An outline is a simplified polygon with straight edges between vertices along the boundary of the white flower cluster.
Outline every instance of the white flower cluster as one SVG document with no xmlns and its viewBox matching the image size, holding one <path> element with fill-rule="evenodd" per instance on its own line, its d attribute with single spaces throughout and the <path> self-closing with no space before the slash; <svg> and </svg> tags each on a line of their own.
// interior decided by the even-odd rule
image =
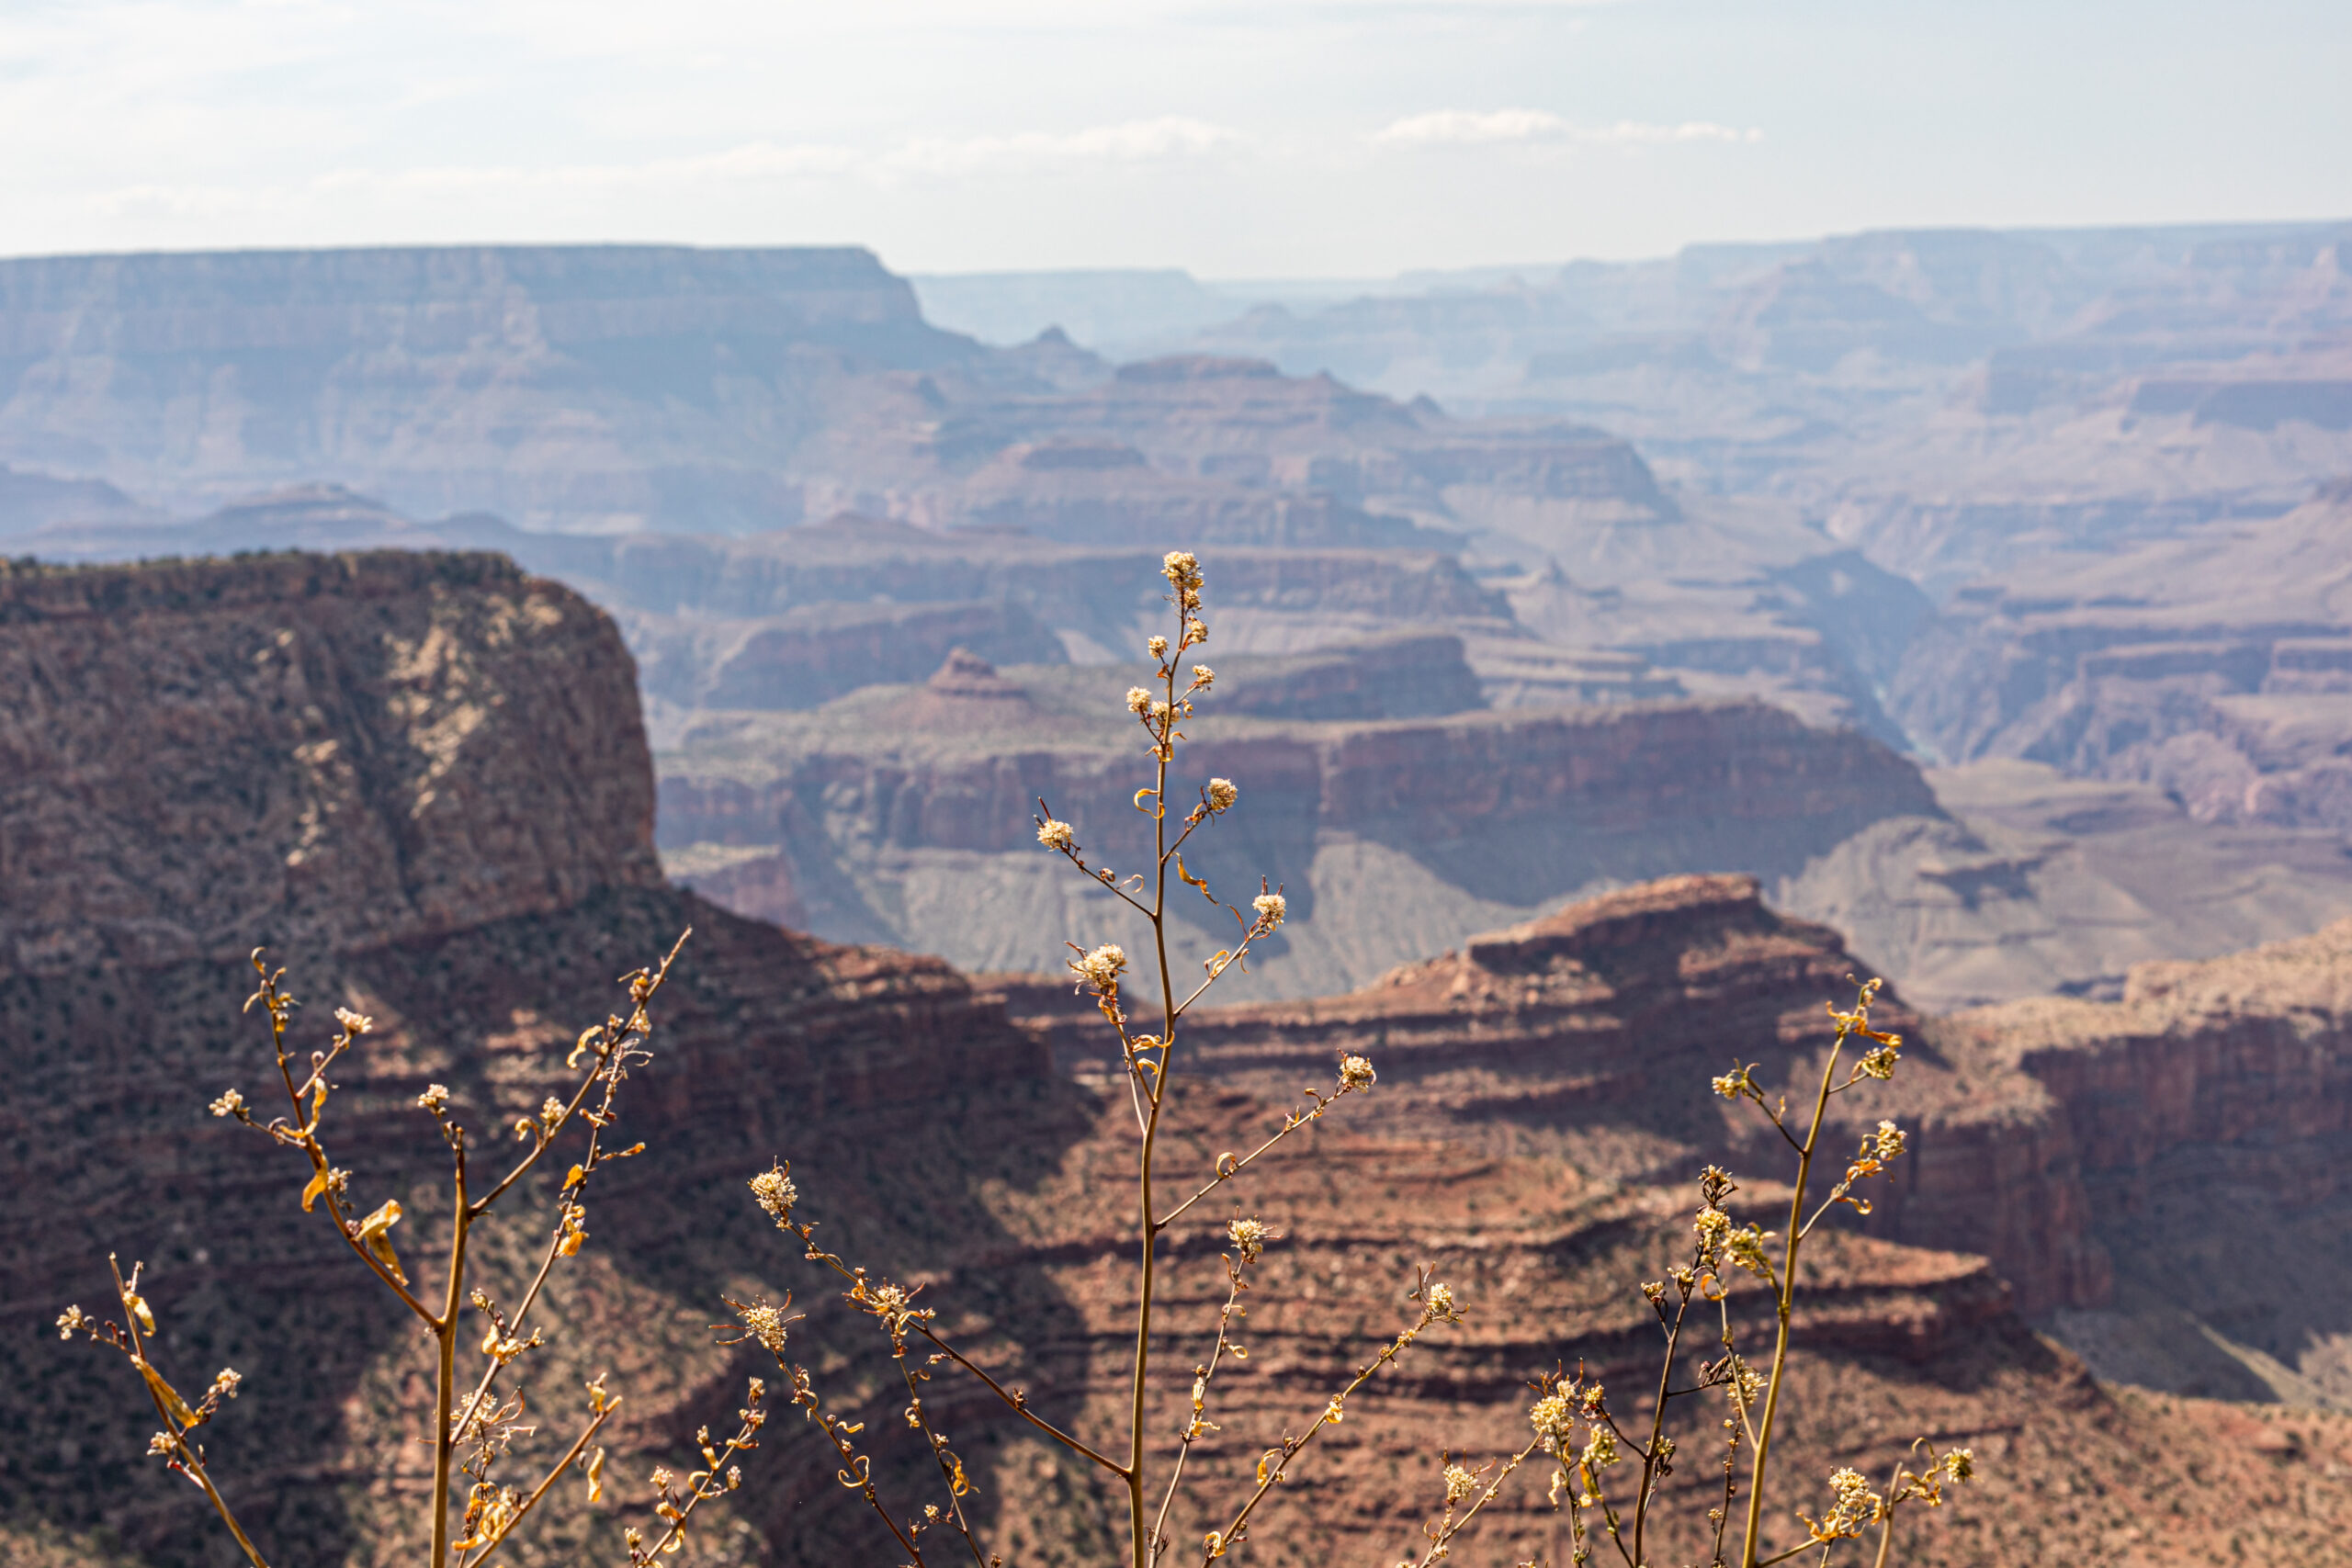
<svg viewBox="0 0 2352 1568">
<path fill-rule="evenodd" d="M 1115 990 L 1126 964 L 1126 958 L 1123 949 L 1117 944 L 1106 943 L 1098 946 L 1070 963 L 1069 966 L 1083 982 L 1101 993 L 1107 994 Z"/>
<path fill-rule="evenodd" d="M 759 1206 L 775 1219 L 780 1229 L 788 1226 L 790 1212 L 797 1198 L 797 1187 L 784 1168 L 774 1167 L 751 1178 L 748 1184 Z"/>
</svg>

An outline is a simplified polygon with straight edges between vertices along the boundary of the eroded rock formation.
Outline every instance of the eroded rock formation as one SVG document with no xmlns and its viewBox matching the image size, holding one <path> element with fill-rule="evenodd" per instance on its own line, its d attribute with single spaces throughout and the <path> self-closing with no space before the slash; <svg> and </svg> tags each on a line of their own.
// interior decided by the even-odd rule
<svg viewBox="0 0 2352 1568">
<path fill-rule="evenodd" d="M 1252 808 L 1187 850 L 1194 867 L 1231 895 L 1261 874 L 1285 885 L 1295 915 L 1265 982 L 1295 996 L 1347 987 L 1402 960 L 1596 886 L 1702 866 L 1786 875 L 1873 821 L 1939 813 L 1911 764 L 1852 731 L 1819 732 L 1761 703 L 1653 703 L 1385 718 L 1475 700 L 1476 685 L 1451 639 L 1410 638 L 1283 660 L 1219 660 L 1217 693 L 1186 765 L 1194 776 L 1239 780 Z M 837 939 L 893 942 L 989 970 L 1049 964 L 1064 938 L 1102 940 L 1115 919 L 1110 899 L 1070 890 L 1062 866 L 1036 852 L 1034 817 L 1040 798 L 1079 829 L 1091 852 L 1125 872 L 1150 843 L 1132 797 L 1151 777 L 1131 724 L 1105 699 L 1125 682 L 1117 671 L 1036 668 L 1012 671 L 1030 702 L 943 707 L 878 686 L 808 714 L 718 714 L 695 721 L 662 761 L 662 842 L 683 875 L 695 877 L 772 850 L 815 931 Z M 1187 899 L 1182 940 L 1200 958 L 1230 939 L 1221 914 Z M 1352 707 L 1372 722 L 1317 721 L 1292 716 Z"/>
</svg>

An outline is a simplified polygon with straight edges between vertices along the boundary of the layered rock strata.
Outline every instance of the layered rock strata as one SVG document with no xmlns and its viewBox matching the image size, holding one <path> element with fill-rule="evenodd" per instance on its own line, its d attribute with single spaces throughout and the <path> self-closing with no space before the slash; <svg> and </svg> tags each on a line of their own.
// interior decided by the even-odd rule
<svg viewBox="0 0 2352 1568">
<path fill-rule="evenodd" d="M 1815 730 L 1762 704 L 1634 704 L 1351 723 L 1249 716 L 1354 703 L 1410 714 L 1443 694 L 1434 641 L 1346 651 L 1266 666 L 1219 659 L 1217 716 L 1187 754 L 1188 773 L 1238 781 L 1249 807 L 1197 837 L 1187 861 L 1231 900 L 1261 874 L 1285 885 L 1294 915 L 1263 984 L 1299 995 L 1361 983 L 1396 963 L 1594 886 L 1687 869 L 1741 869 L 1785 875 L 1875 820 L 1938 812 L 1912 765 L 1863 736 Z M 877 686 L 808 715 L 720 715 L 696 721 L 662 759 L 662 846 L 681 866 L 771 847 L 815 931 L 836 939 L 891 941 L 991 970 L 1050 964 L 1064 940 L 1102 940 L 1115 919 L 1111 899 L 1035 848 L 1037 800 L 1076 825 L 1094 861 L 1126 872 L 1148 848 L 1148 827 L 1132 797 L 1152 779 L 1138 731 L 1101 699 L 1122 683 L 1119 671 L 1032 670 L 1009 672 L 1025 700 L 910 705 L 902 692 Z M 1202 957 L 1230 939 L 1221 913 L 1188 898 L 1180 937 L 1189 956 Z M 1472 695 L 1456 653 L 1451 701 Z"/>
<path fill-rule="evenodd" d="M 2104 558 L 2063 559 L 1962 590 L 1941 622 L 1907 652 L 1891 700 L 1912 730 L 1954 761 L 2006 756 L 2045 762 L 2075 774 L 2152 784 L 2176 796 L 2199 820 L 2352 830 L 2352 773 L 2340 751 L 2352 725 L 2352 577 L 2341 544 L 2352 518 L 2352 484 L 2336 484 L 2282 518 L 2212 525 Z"/>
</svg>

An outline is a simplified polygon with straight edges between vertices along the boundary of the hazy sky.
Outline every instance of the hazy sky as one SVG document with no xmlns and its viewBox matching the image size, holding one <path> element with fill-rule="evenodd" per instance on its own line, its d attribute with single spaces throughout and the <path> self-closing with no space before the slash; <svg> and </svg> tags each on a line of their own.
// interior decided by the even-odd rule
<svg viewBox="0 0 2352 1568">
<path fill-rule="evenodd" d="M 862 243 L 901 271 L 1179 265 L 1208 276 L 1376 276 L 1408 267 L 1660 254 L 1690 240 L 1789 237 L 1883 225 L 2019 224 L 2336 217 L 2352 214 L 2352 12 L 2348 0 L 1919 0 L 1386 3 L 1383 0 L 992 0 L 985 5 L 848 0 L 0 0 L 0 253 L 452 241 L 661 240 L 709 243 Z"/>
</svg>

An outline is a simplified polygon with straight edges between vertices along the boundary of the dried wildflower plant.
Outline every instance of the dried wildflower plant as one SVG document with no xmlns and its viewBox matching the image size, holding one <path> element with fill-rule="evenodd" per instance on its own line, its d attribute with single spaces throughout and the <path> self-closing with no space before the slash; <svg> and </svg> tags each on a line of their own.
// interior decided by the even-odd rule
<svg viewBox="0 0 2352 1568">
<path fill-rule="evenodd" d="M 1791 1325 L 1799 1288 L 1802 1244 L 1840 1205 L 1868 1215 L 1871 1203 L 1855 1190 L 1906 1152 L 1907 1137 L 1894 1121 L 1880 1120 L 1817 1203 L 1814 1180 L 1834 1100 L 1870 1082 L 1890 1080 L 1899 1064 L 1902 1038 L 1871 1025 L 1870 1012 L 1883 982 L 1860 983 L 1850 1010 L 1829 1009 L 1834 1035 L 1805 1120 L 1793 1119 L 1784 1098 L 1768 1094 L 1746 1063 L 1712 1080 L 1714 1094 L 1758 1112 L 1795 1157 L 1786 1228 L 1779 1233 L 1736 1222 L 1725 1204 L 1738 1190 L 1729 1175 L 1711 1165 L 1701 1175 L 1687 1257 L 1669 1267 L 1668 1279 L 1639 1286 L 1662 1337 L 1662 1351 L 1645 1419 L 1613 1404 L 1604 1383 L 1580 1368 L 1535 1379 L 1528 1417 L 1533 1434 L 1520 1450 L 1475 1472 L 1447 1458 L 1440 1511 L 1424 1525 L 1423 1563 L 1440 1562 L 1516 1472 L 1539 1452 L 1549 1473 L 1548 1502 L 1567 1514 L 1571 1562 L 1582 1568 L 1604 1537 L 1628 1568 L 1649 1568 L 1656 1520 L 1678 1452 L 1667 1421 L 1675 1402 L 1715 1392 L 1723 1400 L 1720 1499 L 1705 1511 L 1712 1568 L 1761 1568 L 1802 1556 L 1827 1568 L 1841 1543 L 1875 1536 L 1875 1568 L 1892 1561 L 1896 1511 L 1905 1502 L 1934 1509 L 1975 1472 L 1971 1450 L 1938 1450 L 1921 1438 L 1877 1493 L 1859 1472 L 1841 1466 L 1828 1479 L 1831 1505 L 1819 1518 L 1797 1509 L 1804 1538 L 1777 1551 L 1765 1542 L 1765 1517 L 1774 1435 L 1791 1368 Z M 1770 1295 L 1774 1326 L 1770 1359 L 1759 1368 L 1744 1355 L 1731 1298 L 1739 1274 L 1750 1275 Z M 1713 1354 L 1690 1357 L 1684 1336 L 1713 1317 Z M 1741 1521 L 1732 1558 L 1734 1517 Z"/>
<path fill-rule="evenodd" d="M 1183 1018 L 1288 917 L 1284 892 L 1263 880 L 1245 906 L 1225 903 L 1182 860 L 1185 846 L 1240 806 L 1240 785 L 1218 776 L 1179 793 L 1173 765 L 1214 671 L 1187 658 L 1207 641 L 1202 565 L 1190 552 L 1170 552 L 1162 563 L 1173 633 L 1148 638 L 1154 681 L 1125 694 L 1152 773 L 1132 803 L 1153 824 L 1152 863 L 1128 875 L 1090 860 L 1076 828 L 1038 801 L 1036 842 L 1122 901 L 1142 923 L 1143 962 L 1114 942 L 1071 948 L 1067 970 L 1114 1033 L 1135 1126 L 1135 1325 L 1112 1431 L 1089 1437 L 1061 1428 L 949 1338 L 922 1291 L 877 1275 L 821 1246 L 788 1163 L 750 1176 L 751 1199 L 887 1344 L 907 1400 L 891 1430 L 927 1452 L 938 1486 L 930 1500 L 886 1500 L 875 1483 L 876 1434 L 820 1394 L 809 1368 L 793 1359 L 792 1301 L 731 1300 L 718 1339 L 774 1359 L 783 1397 L 830 1446 L 837 1482 L 870 1508 L 907 1568 L 951 1558 L 1001 1568 L 967 1511 L 975 1479 L 935 1418 L 927 1391 L 938 1376 L 969 1377 L 1043 1438 L 1100 1472 L 1126 1500 L 1129 1568 L 1231 1557 L 1251 1540 L 1268 1498 L 1368 1386 L 1430 1332 L 1464 1320 L 1453 1289 L 1419 1267 L 1393 1334 L 1368 1344 L 1351 1372 L 1269 1448 L 1232 1498 L 1185 1505 L 1220 1524 L 1191 1541 L 1169 1532 L 1194 1450 L 1218 1431 L 1211 1400 L 1219 1376 L 1249 1357 L 1238 1336 L 1256 1272 L 1280 1232 L 1236 1205 L 1224 1225 L 1226 1291 L 1191 1382 L 1170 1454 L 1151 1454 L 1148 1395 L 1171 1373 L 1154 1365 L 1155 1338 L 1170 1334 L 1162 1248 L 1170 1228 L 1341 1100 L 1376 1086 L 1373 1062 L 1351 1053 L 1247 1154 L 1223 1153 L 1183 1199 L 1160 1207 L 1154 1167 L 1176 1086 Z M 511 1125 L 524 1149 L 488 1180 L 450 1090 L 433 1083 L 413 1100 L 448 1152 L 452 1180 L 438 1287 L 413 1279 L 394 1240 L 404 1211 L 390 1198 L 368 1211 L 323 1141 L 334 1067 L 372 1028 L 370 1019 L 342 1009 L 330 1043 L 299 1059 L 288 1041 L 295 1002 L 257 951 L 255 1006 L 268 1020 L 287 1112 L 267 1119 L 232 1088 L 208 1108 L 302 1156 L 311 1172 L 300 1200 L 428 1331 L 436 1351 L 430 1568 L 483 1568 L 568 1472 L 578 1469 L 591 1504 L 605 1495 L 605 1450 L 594 1441 L 622 1401 L 595 1377 L 562 1458 L 521 1486 L 502 1473 L 513 1444 L 529 1434 L 519 1373 L 547 1335 L 532 1315 L 551 1274 L 588 1241 L 586 1193 L 602 1168 L 643 1148 L 613 1148 L 621 1085 L 651 1060 L 650 1010 L 686 939 L 656 964 L 622 976 L 629 1010 L 582 1032 L 569 1057 L 571 1089 Z M 1874 980 L 1837 1024 L 1810 1121 L 1801 1132 L 1743 1065 L 1713 1081 L 1718 1095 L 1756 1107 L 1797 1156 L 1787 1231 L 1736 1224 L 1724 1204 L 1737 1189 L 1718 1168 L 1703 1172 L 1688 1259 L 1641 1289 L 1663 1333 L 1664 1353 L 1647 1419 L 1624 1426 L 1600 1380 L 1559 1370 L 1533 1380 L 1526 1444 L 1476 1468 L 1442 1455 L 1441 1511 L 1425 1524 L 1421 1563 L 1442 1562 L 1523 1467 L 1549 1473 L 1548 1503 L 1566 1512 L 1577 1565 L 1605 1535 L 1630 1568 L 1650 1568 L 1651 1522 L 1676 1459 L 1668 1406 L 1712 1390 L 1724 1400 L 1721 1503 L 1708 1511 L 1717 1568 L 1744 1500 L 1740 1568 L 1758 1568 L 1875 1532 L 1883 1568 L 1900 1505 L 1936 1507 L 1973 1472 L 1971 1453 L 1917 1445 L 1878 1492 L 1849 1468 L 1829 1477 L 1830 1504 L 1795 1547 L 1764 1553 L 1761 1521 L 1803 1240 L 1836 1207 L 1871 1208 L 1855 1190 L 1905 1152 L 1901 1129 L 1882 1121 L 1815 1208 L 1805 1208 L 1832 1098 L 1894 1073 L 1901 1040 L 1870 1026 Z M 57 1328 L 122 1355 L 142 1377 L 161 1423 L 149 1451 L 199 1488 L 254 1568 L 268 1564 L 212 1480 L 199 1437 L 243 1382 L 224 1369 L 192 1404 L 154 1363 L 155 1313 L 117 1265 L 118 1315 L 64 1312 Z M 695 1433 L 695 1466 L 650 1472 L 650 1524 L 623 1529 L 616 1558 L 639 1568 L 685 1549 L 702 1506 L 744 1485 L 741 1458 L 758 1447 L 771 1415 L 769 1379 L 752 1376 L 730 1434 Z M 581 1149 L 555 1193 L 534 1276 L 516 1302 L 503 1304 L 469 1281 L 469 1238 L 486 1215 L 569 1138 Z M 1170 902 L 1190 887 L 1233 919 L 1234 938 L 1182 983 L 1169 958 Z M 1778 1332 L 1764 1369 L 1743 1357 L 1729 1297 L 1740 1271 L 1771 1291 Z M 1686 1370 L 1685 1336 L 1713 1307 L 1717 1353 Z M 1839 1077 L 1849 1045 L 1874 1043 Z M 469 1305 L 481 1339 L 459 1326 Z"/>
<path fill-rule="evenodd" d="M 597 1175 L 644 1146 L 615 1147 L 621 1085 L 650 1060 L 651 1002 L 666 980 L 686 937 L 655 965 L 620 976 L 629 1006 L 581 1033 L 566 1059 L 570 1090 L 511 1124 L 519 1150 L 501 1155 L 492 1138 L 477 1139 L 454 1109 L 451 1091 L 436 1082 L 413 1099 L 447 1151 L 452 1180 L 439 1254 L 447 1261 L 437 1290 L 412 1274 L 394 1238 L 406 1215 L 395 1198 L 363 1212 L 349 1172 L 334 1165 L 327 1141 L 327 1109 L 337 1087 L 333 1072 L 374 1028 L 371 1018 L 339 1007 L 335 1032 L 324 1047 L 300 1055 L 288 1040 L 297 1002 L 258 949 L 252 959 L 258 984 L 246 1007 L 266 1018 L 285 1113 L 269 1116 L 232 1088 L 209 1103 L 212 1116 L 234 1122 L 300 1155 L 310 1170 L 299 1200 L 425 1329 L 435 1348 L 430 1561 L 439 1568 L 481 1568 L 570 1469 L 580 1468 L 592 1502 L 603 1495 L 605 1450 L 594 1442 L 621 1404 L 600 1376 L 589 1382 L 575 1437 L 554 1466 L 515 1486 L 501 1472 L 513 1443 L 537 1430 L 520 1422 L 525 1406 L 519 1370 L 547 1338 L 532 1315 L 556 1267 L 579 1254 L 588 1236 L 586 1198 Z M 156 1315 L 138 1290 L 139 1266 L 127 1276 L 113 1267 L 119 1314 L 102 1317 L 73 1305 L 56 1321 L 62 1338 L 83 1338 L 121 1354 L 142 1377 L 161 1425 L 148 1451 L 198 1487 L 254 1568 L 267 1562 L 215 1483 L 198 1435 L 243 1381 L 233 1370 L 221 1371 L 192 1404 L 153 1359 Z M 535 1274 L 518 1300 L 502 1304 L 472 1284 L 474 1232 L 560 1145 L 577 1154 L 552 1199 Z M 477 1344 L 463 1318 L 469 1307 L 482 1331 Z"/>
</svg>

